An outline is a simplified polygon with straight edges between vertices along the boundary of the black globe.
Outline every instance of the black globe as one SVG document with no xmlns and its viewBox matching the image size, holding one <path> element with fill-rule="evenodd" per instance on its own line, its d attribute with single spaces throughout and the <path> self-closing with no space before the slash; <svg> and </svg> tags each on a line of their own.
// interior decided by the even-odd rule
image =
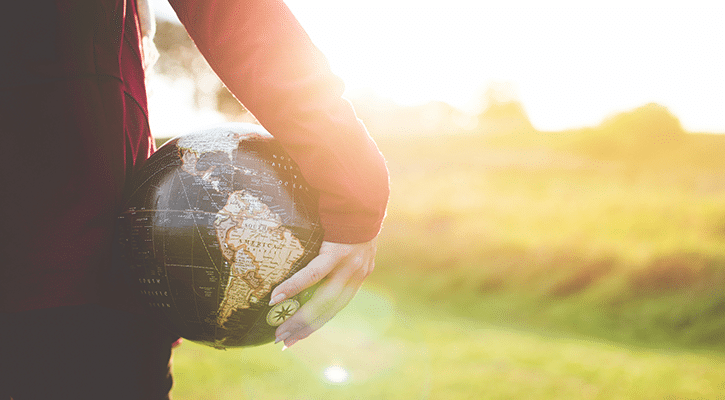
<svg viewBox="0 0 725 400">
<path fill-rule="evenodd" d="M 272 307 L 268 306 L 273 288 L 299 270 L 318 254 L 323 234 L 317 211 L 316 194 L 303 179 L 298 167 L 275 140 L 257 124 L 229 124 L 177 137 L 164 144 L 146 163 L 134 179 L 125 209 L 119 218 L 118 237 L 121 259 L 135 289 L 158 320 L 181 337 L 218 348 L 260 345 L 273 340 L 275 328 L 294 313 L 311 295 L 311 289 Z"/>
</svg>

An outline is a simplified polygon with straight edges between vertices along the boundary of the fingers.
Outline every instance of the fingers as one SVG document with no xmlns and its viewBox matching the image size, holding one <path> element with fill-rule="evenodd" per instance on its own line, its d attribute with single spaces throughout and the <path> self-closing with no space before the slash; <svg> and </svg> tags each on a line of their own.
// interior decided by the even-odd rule
<svg viewBox="0 0 725 400">
<path fill-rule="evenodd" d="M 338 263 L 333 254 L 321 253 L 309 262 L 309 264 L 279 285 L 272 291 L 270 305 L 278 303 L 299 293 L 303 290 L 319 282 L 333 270 Z"/>
<path fill-rule="evenodd" d="M 326 323 L 348 304 L 357 292 L 372 269 L 374 264 L 373 260 L 366 260 L 364 266 L 354 263 L 359 259 L 352 259 L 347 265 L 332 272 L 309 301 L 288 320 L 276 330 L 277 341 L 285 340 L 285 346 L 290 346 L 297 341 L 306 337 L 321 327 Z"/>
<path fill-rule="evenodd" d="M 305 267 L 273 290 L 271 305 L 293 296 L 305 289 L 321 281 L 323 282 L 309 301 L 305 304 L 290 318 L 277 328 L 276 333 L 277 342 L 284 341 L 286 346 L 290 346 L 299 340 L 305 338 L 325 324 L 350 302 L 374 267 L 374 260 L 376 251 L 375 241 L 352 245 L 323 242 L 320 250 L 320 254 Z"/>
<path fill-rule="evenodd" d="M 349 257 L 354 257 L 352 264 L 366 267 L 368 275 L 372 269 L 368 267 L 368 262 L 374 259 L 376 247 L 374 241 L 361 244 L 340 244 L 328 242 L 323 242 L 318 256 L 313 259 L 309 264 L 279 285 L 272 291 L 270 305 L 278 303 L 299 293 L 305 289 L 314 285 L 330 274 L 333 270 L 337 268 Z"/>
<path fill-rule="evenodd" d="M 284 341 L 285 346 L 289 347 L 298 341 L 305 338 L 323 326 L 350 302 L 361 286 L 362 281 L 358 281 L 341 287 L 336 284 L 326 284 L 319 288 L 313 297 L 289 319 L 277 329 L 277 335 L 278 341 Z"/>
</svg>

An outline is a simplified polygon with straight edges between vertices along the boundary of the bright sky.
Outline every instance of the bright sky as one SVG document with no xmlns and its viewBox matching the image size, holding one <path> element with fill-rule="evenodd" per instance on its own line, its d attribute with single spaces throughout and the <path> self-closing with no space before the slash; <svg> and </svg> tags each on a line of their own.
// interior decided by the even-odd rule
<svg viewBox="0 0 725 400">
<path fill-rule="evenodd" d="M 508 82 L 513 86 L 535 127 L 542 130 L 556 130 L 598 124 L 606 116 L 651 102 L 663 104 L 678 116 L 688 131 L 725 132 L 725 4 L 710 0 L 668 1 L 634 0 L 550 1 L 522 0 L 501 2 L 453 0 L 437 1 L 415 0 L 286 0 L 288 4 L 319 48 L 327 55 L 334 71 L 344 79 L 350 93 L 373 92 L 403 105 L 412 105 L 440 99 L 469 112 L 476 110 L 485 88 L 492 83 Z"/>
</svg>

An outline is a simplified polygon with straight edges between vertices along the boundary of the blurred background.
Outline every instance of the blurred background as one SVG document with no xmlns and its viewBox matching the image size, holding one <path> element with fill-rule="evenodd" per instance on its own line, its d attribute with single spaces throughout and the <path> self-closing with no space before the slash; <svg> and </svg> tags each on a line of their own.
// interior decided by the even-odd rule
<svg viewBox="0 0 725 400">
<path fill-rule="evenodd" d="M 389 162 L 392 192 L 375 270 L 353 302 L 322 330 L 282 353 L 279 345 L 223 352 L 186 342 L 175 352 L 175 399 L 725 399 L 725 115 L 725 7 L 714 2 L 682 1 L 516 1 L 502 2 L 374 0 L 366 1 L 287 0 L 288 5 L 346 83 L 348 96 Z M 149 78 L 150 119 L 157 141 L 221 121 L 255 121 L 226 90 L 206 64 L 164 0 L 150 0 L 157 17 L 156 45 L 161 56 Z"/>
</svg>

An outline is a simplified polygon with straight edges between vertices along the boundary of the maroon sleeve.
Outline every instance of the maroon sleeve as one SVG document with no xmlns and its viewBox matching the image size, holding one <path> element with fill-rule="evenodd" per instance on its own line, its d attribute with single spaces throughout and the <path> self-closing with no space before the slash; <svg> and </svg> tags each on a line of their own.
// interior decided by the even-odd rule
<svg viewBox="0 0 725 400">
<path fill-rule="evenodd" d="M 325 232 L 325 240 L 342 243 L 356 243 L 368 241 L 378 235 L 384 216 L 389 194 L 388 172 L 382 155 L 347 101 L 342 98 L 343 84 L 330 70 L 327 60 L 314 45 L 282 0 L 169 0 L 179 18 L 203 55 L 228 88 L 280 142 L 299 165 L 306 180 L 320 192 L 319 209 Z"/>
</svg>

